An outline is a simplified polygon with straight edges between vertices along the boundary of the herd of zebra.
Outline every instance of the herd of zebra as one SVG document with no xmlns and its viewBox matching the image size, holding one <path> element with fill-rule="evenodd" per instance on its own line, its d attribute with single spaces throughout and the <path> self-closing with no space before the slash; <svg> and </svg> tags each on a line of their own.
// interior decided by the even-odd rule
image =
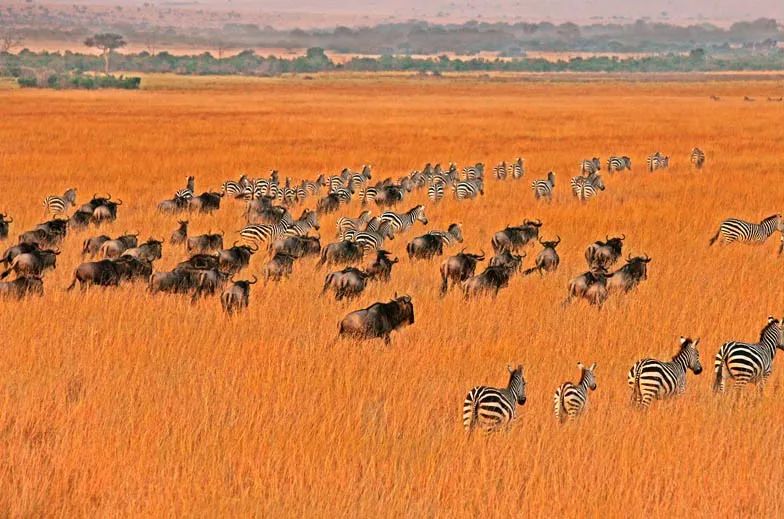
<svg viewBox="0 0 784 519">
<path fill-rule="evenodd" d="M 454 163 L 445 168 L 429 164 L 395 180 L 388 178 L 371 185 L 371 168 L 366 165 L 357 173 L 346 168 L 339 174 L 293 183 L 289 177 L 281 183 L 277 170 L 265 178 L 226 180 L 219 190 L 196 194 L 194 177 L 156 208 L 163 214 L 210 213 L 220 209 L 223 198 L 243 200 L 245 224 L 238 232 L 242 242 L 224 248 L 223 233 L 190 235 L 188 219 L 180 219 L 168 242 L 173 246 L 183 246 L 188 257 L 169 272 L 155 272 L 153 263 L 161 258 L 164 240 L 151 238 L 139 244 L 138 234 L 92 236 L 83 241 L 82 255 L 100 259 L 82 262 L 75 270 L 70 287 L 115 286 L 125 281 L 146 280 L 149 293 L 188 293 L 194 299 L 219 293 L 223 309 L 230 315 L 248 307 L 251 287 L 258 279 L 233 280 L 265 243 L 271 255 L 263 269 L 265 281 L 277 281 L 292 275 L 294 262 L 316 256 L 318 266 L 343 266 L 327 274 L 321 293 L 333 292 L 336 300 L 357 298 L 371 281 L 388 282 L 397 259 L 384 248 L 386 242 L 410 231 L 416 224 L 429 225 L 424 205 L 418 204 L 403 212 L 392 210 L 415 190 L 424 189 L 430 202 L 439 203 L 450 191 L 458 202 L 484 195 L 485 167 L 480 162 L 459 170 Z M 0 296 L 20 298 L 43 294 L 42 274 L 56 265 L 59 247 L 70 230 L 80 231 L 115 221 L 122 201 L 98 195 L 76 209 L 77 190 L 73 188 L 44 200 L 45 213 L 55 217 L 19 235 L 18 243 L 3 252 L 0 263 L 6 266 L 0 278 L 16 273 L 15 281 L 0 283 Z M 558 270 L 560 237 L 545 241 L 540 235 L 543 221 L 524 219 L 521 224 L 498 230 L 489 242 L 494 254 L 484 271 L 476 275 L 477 264 L 485 260 L 484 250 L 477 254 L 463 250 L 446 258 L 440 265 L 440 295 L 445 296 L 451 287 L 460 287 L 466 299 L 506 288 L 514 275 L 546 274 Z M 628 293 L 646 279 L 649 257 L 627 255 L 625 264 L 613 272 L 608 269 L 621 259 L 625 235 L 592 242 L 584 252 L 588 270 L 570 281 L 565 305 L 577 297 L 600 308 L 613 292 Z M 753 381 L 761 387 L 770 375 L 776 348 L 783 348 L 781 321 L 770 318 L 758 343 L 727 342 L 720 348 L 715 360 L 716 390 L 722 392 L 729 379 L 738 387 Z M 684 392 L 686 372 L 701 373 L 697 339 L 681 337 L 679 350 L 669 363 L 647 358 L 635 363 L 627 376 L 634 403 L 647 408 L 652 401 Z M 464 426 L 496 430 L 512 422 L 517 406 L 526 403 L 524 369 L 509 367 L 510 377 L 507 388 L 480 386 L 471 390 L 464 401 Z M 414 323 L 414 307 L 410 295 L 396 297 L 347 314 L 339 323 L 339 336 L 367 339 L 380 338 L 389 344 L 391 332 Z M 562 422 L 578 417 L 585 410 L 589 392 L 596 388 L 595 365 L 578 364 L 581 379 L 561 385 L 553 396 L 555 416 Z M 778 230 L 782 235 L 780 254 L 784 249 L 784 217 L 775 214 L 757 223 L 736 219 L 725 220 L 710 241 L 762 243 Z M 456 221 L 443 230 L 432 230 L 407 242 L 408 261 L 429 260 L 464 241 L 462 225 Z M 595 157 L 579 163 L 579 174 L 570 180 L 574 196 L 585 202 L 605 188 L 599 173 L 602 163 Z M 332 213 L 355 199 L 364 207 L 358 217 L 342 216 L 336 220 L 336 241 L 322 246 L 318 235 L 320 215 Z M 522 179 L 526 173 L 524 158 L 520 157 L 492 168 L 495 180 Z M 550 171 L 545 179 L 531 182 L 536 199 L 552 200 L 556 174 Z M 612 155 L 605 164 L 609 173 L 631 170 L 631 158 Z M 657 152 L 646 158 L 649 172 L 669 168 L 669 157 Z M 318 197 L 315 209 L 304 209 L 296 220 L 290 210 L 310 197 Z M 531 266 L 524 269 L 525 248 L 537 243 L 542 245 Z M 704 165 L 705 153 L 694 147 L 688 159 L 698 169 Z M 0 213 L 0 240 L 7 239 L 12 218 Z M 384 211 L 377 215 L 365 207 L 371 202 Z M 357 264 L 370 260 L 363 269 Z"/>
</svg>

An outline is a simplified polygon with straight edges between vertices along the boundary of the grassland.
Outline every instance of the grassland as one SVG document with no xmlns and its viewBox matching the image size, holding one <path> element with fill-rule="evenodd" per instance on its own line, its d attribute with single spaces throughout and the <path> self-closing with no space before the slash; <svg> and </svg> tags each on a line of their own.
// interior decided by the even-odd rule
<svg viewBox="0 0 784 519">
<path fill-rule="evenodd" d="M 185 297 L 149 297 L 142 286 L 66 293 L 85 234 L 69 236 L 42 299 L 0 303 L 0 516 L 200 515 L 441 517 L 446 516 L 718 516 L 784 516 L 784 421 L 784 369 L 779 363 L 762 397 L 718 398 L 711 393 L 712 357 L 723 340 L 756 338 L 768 314 L 784 314 L 777 237 L 761 247 L 706 248 L 721 219 L 732 215 L 757 220 L 783 209 L 784 105 L 762 100 L 782 93 L 780 81 L 645 83 L 492 83 L 361 78 L 342 81 L 263 80 L 135 92 L 0 91 L 0 211 L 16 216 L 15 231 L 40 222 L 42 196 L 76 186 L 81 200 L 107 190 L 124 201 L 118 222 L 102 232 L 114 235 L 127 230 L 168 238 L 176 219 L 155 214 L 154 207 L 195 174 L 198 188 L 214 188 L 243 171 L 256 176 L 273 168 L 297 178 L 371 163 L 378 178 L 401 175 L 428 161 L 494 163 L 523 154 L 529 170 L 525 182 L 488 182 L 483 199 L 426 207 L 431 229 L 462 221 L 468 249 L 489 251 L 492 232 L 527 217 L 542 218 L 544 237 L 561 236 L 562 269 L 547 277 L 516 278 L 497 298 L 465 302 L 457 292 L 438 298 L 438 263 L 400 261 L 389 285 L 372 285 L 359 301 L 341 304 L 318 296 L 325 273 L 308 261 L 296 264 L 294 278 L 276 285 L 256 285 L 243 318 L 226 319 L 214 298 L 191 306 Z M 630 296 L 613 298 L 601 312 L 581 304 L 562 307 L 568 279 L 584 270 L 584 246 L 608 233 L 626 233 L 629 251 L 653 256 L 648 281 Z M 668 358 L 676 351 L 678 335 L 700 336 L 704 374 L 690 377 L 686 396 L 641 413 L 630 408 L 625 376 L 633 361 L 645 356 Z M 462 399 L 473 384 L 504 385 L 507 362 L 525 364 L 529 399 L 510 433 L 467 439 L 460 422 Z M 391 297 L 395 291 L 413 296 L 417 323 L 393 336 L 393 344 L 336 342 L 337 321 L 348 311 Z M 560 428 L 552 417 L 551 396 L 558 383 L 578 377 L 576 361 L 597 362 L 598 388 L 582 421 Z M 606 178 L 607 190 L 593 203 L 578 205 L 566 188 L 582 157 L 630 154 L 635 171 Z M 215 217 L 191 216 L 193 233 L 224 229 L 230 244 L 241 225 L 241 205 L 228 202 Z M 528 183 L 553 168 L 560 181 L 552 205 L 535 204 Z M 672 156 L 667 173 L 645 174 L 644 157 L 655 149 Z M 686 155 L 697 144 L 709 157 L 701 173 L 690 170 Z M 184 250 L 167 247 L 157 268 L 166 270 L 184 257 Z M 426 230 L 420 227 L 389 245 L 402 259 L 406 240 Z M 334 215 L 321 220 L 324 242 L 333 235 Z M 264 259 L 256 257 L 249 272 L 258 274 Z M 420 192 L 404 205 L 426 201 Z"/>
</svg>

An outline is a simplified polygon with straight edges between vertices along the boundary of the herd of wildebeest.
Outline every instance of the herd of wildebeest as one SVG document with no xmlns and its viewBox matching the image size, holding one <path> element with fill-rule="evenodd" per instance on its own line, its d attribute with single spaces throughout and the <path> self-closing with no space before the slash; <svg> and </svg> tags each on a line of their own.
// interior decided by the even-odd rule
<svg viewBox="0 0 784 519">
<path fill-rule="evenodd" d="M 222 307 L 230 316 L 249 305 L 251 288 L 259 278 L 235 279 L 264 245 L 267 251 L 262 273 L 264 282 L 279 282 L 293 273 L 295 263 L 312 256 L 317 268 L 328 268 L 321 294 L 332 293 L 337 300 L 357 298 L 370 282 L 385 283 L 391 279 L 394 265 L 400 260 L 383 247 L 385 243 L 409 232 L 418 224 L 428 225 L 424 205 L 416 205 L 403 212 L 394 211 L 414 190 L 426 190 L 430 201 L 437 205 L 450 190 L 458 202 L 484 195 L 484 164 L 478 163 L 459 171 L 453 163 L 446 169 L 430 165 L 394 180 L 388 178 L 373 184 L 369 165 L 356 172 L 346 168 L 340 174 L 294 184 L 288 177 L 281 184 L 277 171 L 258 179 L 242 177 L 224 182 L 219 191 L 195 192 L 195 179 L 189 176 L 186 185 L 156 207 L 161 214 L 180 217 L 168 240 L 171 246 L 183 249 L 188 256 L 170 271 L 156 271 L 154 263 L 163 257 L 164 240 L 152 238 L 140 242 L 138 232 L 113 237 L 103 234 L 84 237 L 81 251 L 86 260 L 75 268 L 72 281 L 66 289 L 116 286 L 125 281 L 145 281 L 150 294 L 188 294 L 192 301 L 219 294 Z M 122 200 L 96 194 L 78 209 L 74 187 L 61 194 L 45 197 L 44 210 L 55 217 L 19 234 L 17 243 L 6 250 L 0 258 L 2 280 L 15 273 L 15 280 L 0 282 L 0 296 L 23 298 L 29 295 L 44 295 L 43 274 L 56 266 L 59 249 L 72 232 L 83 232 L 117 220 Z M 523 218 L 518 225 L 509 225 L 493 234 L 489 244 L 493 254 L 486 267 L 477 273 L 478 264 L 488 259 L 484 250 L 469 252 L 463 249 L 445 258 L 440 265 L 440 293 L 442 297 L 457 286 L 466 299 L 496 293 L 508 286 L 513 276 L 546 275 L 557 270 L 561 262 L 558 252 L 561 236 L 542 237 L 543 221 Z M 626 236 L 622 234 L 590 242 L 585 251 L 586 271 L 570 281 L 564 305 L 578 298 L 600 308 L 612 293 L 626 294 L 646 280 L 650 256 L 627 254 L 623 265 L 612 270 L 622 259 Z M 414 307 L 410 295 L 396 296 L 392 299 L 349 313 L 339 322 L 339 335 L 360 339 L 380 338 L 389 344 L 391 332 L 414 323 Z M 482 420 L 496 426 L 514 417 L 514 402 L 524 403 L 524 380 L 520 366 L 510 370 L 510 385 L 506 390 L 478 387 L 467 398 L 464 418 L 469 429 Z M 245 204 L 245 226 L 238 232 L 241 239 L 226 247 L 223 232 L 192 235 L 185 214 L 192 212 L 210 214 L 220 209 L 223 199 L 232 199 Z M 453 222 L 445 230 L 433 230 L 409 240 L 405 248 L 409 261 L 431 260 L 464 241 L 461 223 Z M 577 416 L 584 405 L 574 396 L 587 395 L 586 388 L 595 387 L 593 368 L 582 366 L 582 382 L 562 387 L 556 395 L 556 416 Z M 343 216 L 337 219 L 336 241 L 321 245 L 319 216 L 337 211 L 353 200 L 359 200 L 363 209 L 357 217 Z M 579 176 L 572 179 L 573 195 L 584 202 L 601 169 L 598 158 L 581 161 Z M 492 170 L 496 181 L 519 180 L 525 174 L 524 160 L 519 157 L 508 165 L 504 161 Z M 545 181 L 535 180 L 530 184 L 536 198 L 550 201 L 555 176 L 551 171 Z M 606 162 L 610 173 L 632 169 L 629 157 L 613 157 Z M 669 167 L 669 158 L 657 153 L 648 157 L 648 172 Z M 290 211 L 310 197 L 318 197 L 314 210 L 305 208 L 296 220 Z M 0 240 L 7 239 L 13 219 L 0 213 Z M 502 414 L 492 406 L 483 411 L 482 400 L 513 402 Z M 706 156 L 695 147 L 688 158 L 694 167 L 701 168 Z M 524 268 L 525 248 L 538 244 L 538 251 L 529 268 Z M 758 238 L 729 235 L 735 230 L 723 227 L 719 230 L 725 242 Z M 779 217 L 769 225 L 746 224 L 765 229 L 784 230 L 784 221 Z M 372 201 L 382 212 L 375 217 L 366 206 Z M 682 343 L 694 347 L 699 340 L 684 339 Z"/>
</svg>

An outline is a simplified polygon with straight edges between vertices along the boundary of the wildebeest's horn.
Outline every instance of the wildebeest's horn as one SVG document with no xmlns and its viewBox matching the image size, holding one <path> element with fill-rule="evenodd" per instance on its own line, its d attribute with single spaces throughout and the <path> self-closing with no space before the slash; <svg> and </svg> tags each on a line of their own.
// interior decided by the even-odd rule
<svg viewBox="0 0 784 519">
<path fill-rule="evenodd" d="M 117 205 L 123 205 L 123 201 L 120 199 L 118 199 L 118 200 L 114 202 Z"/>
<path fill-rule="evenodd" d="M 248 281 L 248 284 L 252 284 L 250 285 L 257 283 L 258 280 L 256 275 L 254 273 L 253 277 L 253 281 Z"/>
<path fill-rule="evenodd" d="M 480 255 L 483 259 L 485 256 L 485 254 L 483 249 L 480 249 Z"/>
<path fill-rule="evenodd" d="M 392 263 L 396 263 L 399 262 L 399 258 L 397 257 L 395 257 L 394 260 L 391 260 Z"/>
<path fill-rule="evenodd" d="M 13 218 L 8 219 L 5 219 L 6 223 L 12 223 L 14 221 Z M 6 214 L 5 218 L 9 218 L 9 216 L 7 215 Z"/>
<path fill-rule="evenodd" d="M 222 229 L 220 232 L 220 236 L 222 237 L 224 236 L 224 232 Z"/>
<path fill-rule="evenodd" d="M 606 240 L 604 241 L 609 241 L 609 235 L 606 235 Z"/>
<path fill-rule="evenodd" d="M 544 245 L 542 241 L 542 240 L 540 235 L 537 239 L 540 244 Z"/>
<path fill-rule="evenodd" d="M 627 257 L 627 261 L 631 262 L 632 259 L 631 254 L 632 253 L 628 253 Z"/>
<path fill-rule="evenodd" d="M 237 247 L 237 245 L 238 241 L 236 239 L 233 243 L 232 247 Z"/>
<path fill-rule="evenodd" d="M 542 221 L 539 219 L 538 218 L 534 224 L 534 226 L 539 227 L 543 225 Z"/>
<path fill-rule="evenodd" d="M 625 238 L 625 234 L 622 234 L 620 238 L 622 242 L 624 239 L 625 241 L 626 236 Z"/>
<path fill-rule="evenodd" d="M 93 199 L 97 199 L 98 198 L 98 194 L 96 193 L 94 193 L 93 198 Z"/>
<path fill-rule="evenodd" d="M 647 263 L 651 261 L 651 259 L 647 254 L 646 252 L 643 262 Z"/>
</svg>

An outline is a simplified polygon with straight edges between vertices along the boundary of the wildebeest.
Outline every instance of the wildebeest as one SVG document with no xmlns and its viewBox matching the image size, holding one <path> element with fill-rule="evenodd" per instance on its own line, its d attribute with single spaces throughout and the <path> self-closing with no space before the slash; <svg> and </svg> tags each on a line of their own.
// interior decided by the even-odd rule
<svg viewBox="0 0 784 519">
<path fill-rule="evenodd" d="M 212 212 L 220 209 L 220 204 L 223 194 L 215 192 L 205 192 L 197 196 L 192 197 L 189 201 L 188 209 L 192 211 L 198 211 L 202 213 L 206 213 L 211 214 Z"/>
<path fill-rule="evenodd" d="M 250 201 L 246 213 L 247 224 L 276 224 L 285 219 L 293 220 L 287 208 L 282 206 L 274 205 L 270 203 L 259 205 L 259 201 L 267 199 L 265 198 Z"/>
<path fill-rule="evenodd" d="M 489 264 L 490 267 L 496 267 L 501 266 L 510 268 L 514 270 L 519 270 L 522 266 L 523 259 L 527 256 L 524 252 L 520 255 L 512 254 L 509 250 L 505 250 L 505 251 L 491 258 Z"/>
<path fill-rule="evenodd" d="M 110 236 L 104 235 L 97 236 L 93 236 L 83 241 L 82 255 L 88 255 L 93 258 L 99 252 L 102 245 L 106 242 L 111 240 Z"/>
<path fill-rule="evenodd" d="M 70 227 L 75 230 L 83 230 L 88 227 L 92 220 L 93 211 L 85 211 L 81 209 L 77 211 L 70 217 L 69 222 Z"/>
<path fill-rule="evenodd" d="M 181 212 L 185 211 L 188 207 L 189 203 L 189 199 L 183 197 L 179 197 L 177 196 L 172 199 L 163 200 L 158 204 L 157 209 L 160 212 L 166 214 L 172 214 Z"/>
<path fill-rule="evenodd" d="M 320 199 L 317 203 L 317 212 L 321 214 L 329 214 L 334 212 L 338 210 L 341 203 L 341 199 L 339 195 L 335 193 L 331 193 Z"/>
<path fill-rule="evenodd" d="M 386 185 L 378 188 L 377 193 L 374 200 L 377 206 L 382 207 L 392 207 L 403 201 L 405 194 L 404 190 L 402 187 L 395 185 Z"/>
<path fill-rule="evenodd" d="M 316 266 L 329 265 L 345 265 L 359 262 L 363 259 L 364 253 L 364 249 L 352 241 L 346 240 L 328 244 L 322 249 L 320 260 Z"/>
<path fill-rule="evenodd" d="M 195 254 L 186 260 L 179 263 L 176 267 L 178 269 L 191 269 L 196 270 L 219 269 L 220 265 L 219 256 L 210 254 Z"/>
<path fill-rule="evenodd" d="M 495 233 L 492 239 L 492 243 L 493 249 L 496 254 L 509 250 L 515 252 L 526 245 L 533 240 L 538 238 L 539 230 L 542 225 L 541 220 L 525 220 L 521 226 L 508 226 L 504 229 Z"/>
<path fill-rule="evenodd" d="M 386 303 L 378 302 L 364 309 L 352 312 L 345 316 L 339 324 L 339 336 L 344 336 L 356 339 L 365 339 L 382 338 L 387 346 L 390 342 L 390 334 L 395 330 L 404 326 L 414 324 L 414 308 L 410 296 L 405 295 L 399 297 L 395 295 L 394 299 Z"/>
<path fill-rule="evenodd" d="M 7 214 L 0 213 L 0 240 L 4 240 L 7 239 L 9 232 L 9 224 L 13 222 L 13 218 L 9 218 Z"/>
<path fill-rule="evenodd" d="M 65 238 L 68 226 L 68 220 L 59 218 L 39 224 L 34 228 L 21 234 L 18 239 L 19 244 L 24 243 L 30 244 L 35 243 L 42 247 L 57 245 Z"/>
<path fill-rule="evenodd" d="M 192 302 L 196 300 L 203 295 L 213 295 L 223 288 L 223 287 L 231 275 L 218 269 L 208 269 L 204 270 L 195 271 L 196 278 L 195 291 L 192 298 Z"/>
<path fill-rule="evenodd" d="M 240 310 L 248 307 L 249 301 L 250 286 L 258 282 L 255 274 L 252 280 L 244 280 L 236 281 L 230 279 L 231 284 L 224 289 L 221 295 L 221 304 L 224 311 L 230 315 Z"/>
<path fill-rule="evenodd" d="M 459 253 L 446 259 L 441 265 L 440 270 L 442 281 L 440 292 L 442 296 L 447 292 L 450 279 L 453 287 L 457 284 L 462 282 L 474 276 L 477 263 L 485 259 L 485 254 L 483 250 L 478 254 L 465 253 L 464 250 Z"/>
<path fill-rule="evenodd" d="M 223 249 L 223 232 L 219 234 L 213 234 L 211 233 L 188 237 L 186 240 L 186 250 L 189 254 L 198 253 L 202 253 L 217 252 Z"/>
<path fill-rule="evenodd" d="M 0 279 L 4 279 L 13 271 L 19 276 L 28 276 L 39 277 L 47 270 L 56 268 L 56 259 L 60 252 L 59 250 L 40 249 L 29 252 L 20 254 L 15 256 L 6 270 L 0 275 Z"/>
<path fill-rule="evenodd" d="M 188 292 L 197 286 L 199 279 L 199 270 L 184 268 L 177 268 L 169 272 L 158 272 L 154 273 L 149 277 L 148 284 L 148 289 L 151 294 L 159 292 L 182 293 Z"/>
<path fill-rule="evenodd" d="M 556 250 L 561 241 L 560 236 L 559 236 L 553 241 L 542 241 L 540 237 L 538 240 L 543 247 L 542 251 L 540 251 L 535 260 L 535 266 L 524 271 L 523 275 L 528 275 L 537 270 L 541 276 L 542 272 L 553 272 L 557 270 L 560 260 Z"/>
<path fill-rule="evenodd" d="M 11 247 L 6 250 L 0 258 L 0 263 L 7 264 L 11 262 L 15 257 L 21 254 L 28 253 L 40 250 L 39 244 L 35 243 L 18 243 L 20 244 Z"/>
<path fill-rule="evenodd" d="M 638 256 L 636 257 L 627 256 L 627 263 L 622 267 L 614 272 L 612 277 L 607 284 L 607 288 L 609 292 L 619 291 L 628 292 L 635 288 L 640 282 L 647 279 L 647 265 L 652 259 L 646 255 L 643 257 Z"/>
<path fill-rule="evenodd" d="M 43 296 L 43 283 L 41 277 L 37 276 L 21 276 L 9 282 L 0 282 L 0 298 L 9 298 L 14 297 L 18 299 L 22 299 L 29 294 Z"/>
<path fill-rule="evenodd" d="M 390 278 L 393 265 L 399 262 L 399 258 L 389 259 L 390 252 L 382 249 L 376 251 L 376 257 L 372 263 L 366 268 L 366 272 L 372 277 L 370 278 L 378 279 L 382 281 L 388 281 Z"/>
<path fill-rule="evenodd" d="M 293 272 L 293 264 L 296 257 L 284 252 L 278 252 L 268 261 L 264 268 L 264 272 L 266 280 L 280 281 L 284 277 L 288 277 Z"/>
<path fill-rule="evenodd" d="M 607 298 L 608 294 L 607 285 L 607 280 L 614 275 L 601 266 L 594 266 L 588 271 L 576 277 L 570 281 L 568 289 L 569 293 L 565 304 L 569 303 L 575 298 L 584 298 L 591 304 L 601 307 Z"/>
<path fill-rule="evenodd" d="M 340 271 L 332 272 L 326 276 L 322 291 L 322 295 L 330 289 L 334 291 L 336 300 L 341 300 L 344 298 L 351 298 L 359 296 L 366 287 L 370 274 L 354 267 L 348 267 Z"/>
<path fill-rule="evenodd" d="M 138 246 L 138 233 L 136 234 L 126 234 L 118 237 L 118 238 L 105 241 L 101 246 L 99 251 L 102 258 L 114 259 L 119 257 L 124 251 Z"/>
<path fill-rule="evenodd" d="M 614 264 L 621 256 L 622 249 L 625 238 L 625 234 L 618 237 L 610 238 L 606 235 L 606 241 L 597 241 L 589 246 L 586 250 L 585 255 L 586 260 L 589 267 L 597 266 L 607 268 Z"/>
<path fill-rule="evenodd" d="M 250 259 L 253 254 L 258 251 L 258 247 L 253 247 L 249 245 L 238 245 L 236 241 L 231 248 L 222 250 L 218 253 L 218 260 L 219 268 L 225 272 L 234 273 L 238 272 L 249 265 Z"/>
<path fill-rule="evenodd" d="M 465 299 L 484 293 L 490 292 L 495 296 L 501 288 L 507 287 L 510 279 L 516 269 L 514 266 L 488 266 L 481 274 L 473 276 L 461 283 Z"/>
<path fill-rule="evenodd" d="M 119 205 L 122 205 L 122 200 L 113 201 L 109 199 L 104 200 L 93 209 L 91 221 L 97 227 L 106 222 L 111 222 L 116 220 L 117 216 L 117 209 Z"/>
<path fill-rule="evenodd" d="M 308 256 L 317 255 L 321 252 L 320 237 L 302 236 L 283 236 L 274 241 L 271 246 L 272 253 L 284 252 L 296 257 L 301 258 Z"/>
<path fill-rule="evenodd" d="M 179 227 L 174 231 L 173 231 L 170 237 L 170 243 L 174 245 L 178 245 L 184 243 L 188 236 L 188 220 L 178 220 Z"/>
<path fill-rule="evenodd" d="M 436 255 L 440 256 L 443 255 L 443 249 L 444 245 L 450 245 L 454 243 L 462 243 L 463 239 L 461 225 L 453 222 L 449 227 L 447 231 L 431 231 L 424 235 L 414 238 L 407 246 L 407 252 L 410 259 L 430 259 Z"/>
<path fill-rule="evenodd" d="M 100 261 L 86 262 L 82 263 L 75 269 L 73 281 L 67 288 L 67 290 L 72 290 L 78 281 L 82 290 L 89 285 L 108 286 L 118 286 L 121 280 L 121 267 L 113 260 L 109 259 L 99 260 Z"/>
<path fill-rule="evenodd" d="M 152 262 L 162 257 L 162 240 L 157 240 L 151 237 L 146 242 L 136 247 L 128 249 L 122 253 L 122 256 L 130 256 L 145 259 Z"/>
</svg>

